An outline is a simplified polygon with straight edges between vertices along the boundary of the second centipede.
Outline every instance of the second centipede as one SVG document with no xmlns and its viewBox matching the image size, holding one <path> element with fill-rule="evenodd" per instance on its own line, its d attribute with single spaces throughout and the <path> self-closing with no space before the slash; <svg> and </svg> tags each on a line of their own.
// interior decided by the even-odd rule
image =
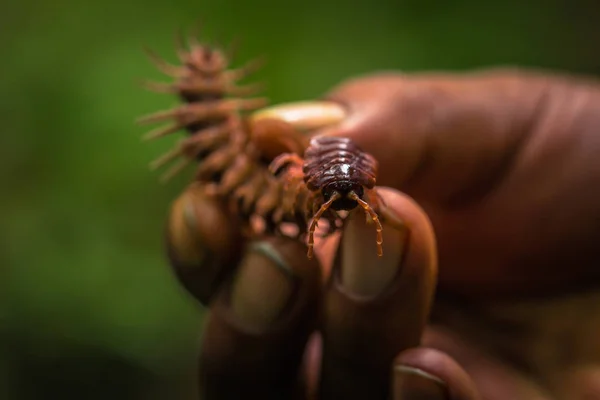
<svg viewBox="0 0 600 400">
<path fill-rule="evenodd" d="M 191 39 L 189 50 L 180 44 L 177 51 L 182 65 L 170 65 L 152 54 L 152 59 L 162 71 L 175 78 L 173 84 L 150 84 L 150 89 L 176 94 L 185 103 L 174 109 L 156 113 L 144 118 L 144 122 L 174 120 L 173 124 L 154 131 L 147 137 L 156 138 L 184 129 L 190 134 L 171 151 L 152 164 L 157 167 L 177 158 L 181 159 L 167 175 L 172 176 L 194 161 L 198 163 L 195 182 L 200 183 L 206 195 L 217 196 L 228 204 L 249 237 L 267 233 L 305 239 L 308 246 L 308 256 L 312 257 L 315 233 L 319 220 L 327 221 L 324 234 L 332 233 L 341 227 L 343 220 L 337 211 L 362 207 L 376 226 L 378 255 L 382 254 L 382 228 L 378 213 L 382 208 L 374 189 L 377 175 L 377 161 L 357 147 L 350 139 L 328 137 L 314 138 L 308 143 L 308 136 L 302 132 L 342 121 L 345 113 L 341 107 L 332 103 L 310 102 L 260 109 L 267 101 L 262 98 L 244 99 L 236 96 L 255 93 L 257 86 L 237 86 L 236 82 L 249 74 L 255 68 L 255 64 L 236 70 L 227 69 L 230 61 L 226 52 Z M 281 228 L 286 225 L 293 225 L 295 234 Z"/>
</svg>

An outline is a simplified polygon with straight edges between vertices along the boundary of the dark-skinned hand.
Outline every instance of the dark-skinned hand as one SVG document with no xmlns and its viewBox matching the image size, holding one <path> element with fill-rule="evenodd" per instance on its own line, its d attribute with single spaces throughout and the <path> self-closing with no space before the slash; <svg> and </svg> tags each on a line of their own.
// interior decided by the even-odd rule
<svg viewBox="0 0 600 400">
<path fill-rule="evenodd" d="M 282 238 L 265 238 L 251 242 L 242 242 L 237 226 L 220 205 L 208 199 L 193 185 L 174 203 L 169 221 L 168 242 L 170 260 L 182 285 L 209 309 L 204 328 L 198 379 L 203 399 L 440 399 L 467 400 L 600 399 L 600 135 L 600 85 L 592 80 L 517 70 L 493 70 L 463 74 L 374 75 L 351 80 L 334 89 L 326 98 L 346 106 L 349 115 L 342 123 L 316 133 L 349 137 L 379 161 L 378 189 L 389 209 L 407 224 L 406 232 L 384 225 L 384 259 L 376 259 L 375 232 L 360 211 L 351 215 L 341 234 L 317 243 L 317 260 L 307 260 L 305 244 Z"/>
</svg>

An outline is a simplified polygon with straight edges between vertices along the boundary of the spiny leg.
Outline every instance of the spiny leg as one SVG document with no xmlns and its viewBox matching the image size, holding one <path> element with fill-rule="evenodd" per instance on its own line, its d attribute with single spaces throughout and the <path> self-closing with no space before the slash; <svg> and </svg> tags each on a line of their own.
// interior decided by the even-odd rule
<svg viewBox="0 0 600 400">
<path fill-rule="evenodd" d="M 262 58 L 257 58 L 248 62 L 244 65 L 236 69 L 229 70 L 224 72 L 224 75 L 227 80 L 234 81 L 239 81 L 247 77 L 253 73 L 257 71 L 265 64 L 265 60 Z"/>
<path fill-rule="evenodd" d="M 338 213 L 337 215 L 336 211 L 331 208 L 329 208 L 326 215 L 328 218 L 328 226 L 326 231 L 318 237 L 325 238 L 331 235 L 336 232 L 336 231 L 339 227 L 337 223 L 336 223 L 339 218 Z"/>
<path fill-rule="evenodd" d="M 382 245 L 383 241 L 382 232 L 382 226 L 378 216 L 369 204 L 363 200 L 354 192 L 350 192 L 347 197 L 355 201 L 370 215 L 372 219 L 376 224 L 377 237 L 376 241 L 377 245 L 377 253 L 380 258 L 383 254 Z"/>
<path fill-rule="evenodd" d="M 169 63 L 149 48 L 145 48 L 144 50 L 147 56 L 157 69 L 167 75 L 176 78 L 182 77 L 185 73 L 185 69 L 179 66 L 176 66 Z"/>
<path fill-rule="evenodd" d="M 314 232 L 317 226 L 318 221 L 322 215 L 331 205 L 334 201 L 338 200 L 341 196 L 339 193 L 335 192 L 328 201 L 324 203 L 314 216 L 309 228 L 308 251 L 307 255 L 309 259 L 313 257 L 314 236 Z"/>
</svg>

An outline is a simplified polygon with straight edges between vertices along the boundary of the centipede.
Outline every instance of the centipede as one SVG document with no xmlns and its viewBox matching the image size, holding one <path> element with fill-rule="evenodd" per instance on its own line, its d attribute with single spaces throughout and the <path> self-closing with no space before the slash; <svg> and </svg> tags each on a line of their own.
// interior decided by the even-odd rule
<svg viewBox="0 0 600 400">
<path fill-rule="evenodd" d="M 270 105 L 267 98 L 257 96 L 262 90 L 262 84 L 240 84 L 264 64 L 262 59 L 252 60 L 236 68 L 231 67 L 236 46 L 226 48 L 200 41 L 195 33 L 187 37 L 178 34 L 175 47 L 178 63 L 171 63 L 147 48 L 146 54 L 157 69 L 170 78 L 172 82 L 144 82 L 145 89 L 178 97 L 179 104 L 173 108 L 152 113 L 137 119 L 140 124 L 160 123 L 164 124 L 144 135 L 144 140 L 155 140 L 181 131 L 187 133 L 173 147 L 150 163 L 151 170 L 168 167 L 159 180 L 167 182 L 190 166 L 195 168 L 193 183 L 200 186 L 206 195 L 220 199 L 238 219 L 245 235 L 251 237 L 265 234 L 286 236 L 305 241 L 308 247 L 307 256 L 313 258 L 314 238 L 319 222 L 323 223 L 320 236 L 330 235 L 342 227 L 345 219 L 340 212 L 362 208 L 367 216 L 367 221 L 375 224 L 377 255 L 382 256 L 382 226 L 379 215 L 391 217 L 375 190 L 378 162 L 369 154 L 364 152 L 349 138 L 318 136 L 311 137 L 311 133 L 322 127 L 341 122 L 345 116 L 345 110 L 337 104 L 326 102 L 299 102 L 283 105 Z"/>
</svg>

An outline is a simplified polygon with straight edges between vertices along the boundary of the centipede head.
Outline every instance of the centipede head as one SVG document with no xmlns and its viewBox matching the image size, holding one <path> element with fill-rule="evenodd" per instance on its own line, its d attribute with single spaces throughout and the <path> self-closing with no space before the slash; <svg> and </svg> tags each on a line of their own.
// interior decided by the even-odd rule
<svg viewBox="0 0 600 400">
<path fill-rule="evenodd" d="M 322 194 L 325 201 L 328 201 L 336 192 L 340 197 L 331 204 L 331 208 L 336 211 L 346 210 L 349 211 L 354 209 L 360 205 L 354 198 L 355 195 L 360 199 L 362 199 L 364 194 L 364 187 L 359 183 L 355 181 L 345 180 L 334 181 L 325 186 L 322 190 Z"/>
<path fill-rule="evenodd" d="M 382 243 L 383 243 L 382 226 L 379 217 L 371 205 L 361 198 L 364 190 L 360 185 L 343 184 L 335 186 L 341 191 L 336 190 L 332 187 L 327 193 L 323 190 L 323 194 L 324 202 L 314 216 L 308 230 L 308 258 L 313 258 L 314 234 L 319 220 L 326 211 L 333 209 L 337 211 L 342 210 L 352 210 L 359 206 L 362 207 L 367 215 L 367 222 L 372 221 L 376 227 L 376 235 L 377 253 L 380 258 L 383 254 Z M 360 195 L 353 190 L 358 188 Z"/>
</svg>

